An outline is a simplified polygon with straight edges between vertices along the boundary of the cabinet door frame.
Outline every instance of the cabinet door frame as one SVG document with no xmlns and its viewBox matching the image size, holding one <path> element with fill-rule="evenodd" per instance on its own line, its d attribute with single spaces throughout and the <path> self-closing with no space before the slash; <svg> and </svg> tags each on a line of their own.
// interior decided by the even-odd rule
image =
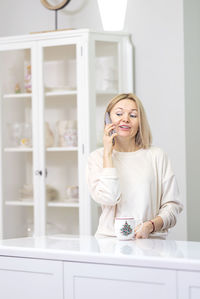
<svg viewBox="0 0 200 299">
<path fill-rule="evenodd" d="M 42 63 L 43 59 L 43 53 L 41 49 L 38 41 L 35 41 L 33 54 L 32 57 L 32 85 L 33 103 L 32 107 L 33 130 L 34 163 L 33 167 L 34 187 L 34 236 L 41 236 L 46 234 L 46 199 L 45 176 L 45 154 L 44 131 L 44 98 L 43 75 L 43 67 Z M 38 171 L 41 171 L 42 176 L 38 174 Z"/>
<path fill-rule="evenodd" d="M 88 76 L 88 62 L 87 39 L 80 37 L 49 39 L 40 41 L 37 41 L 37 52 L 38 70 L 37 83 L 39 92 L 38 97 L 40 103 L 36 110 L 38 111 L 39 120 L 38 121 L 42 130 L 40 129 L 38 148 L 40 160 L 39 164 L 43 174 L 46 168 L 45 156 L 44 133 L 44 113 L 45 109 L 44 104 L 44 95 L 43 72 L 43 49 L 46 47 L 67 46 L 71 45 L 75 46 L 77 82 L 77 113 L 78 135 L 78 171 L 79 193 L 79 234 L 91 234 L 90 207 L 89 195 L 85 186 L 86 182 L 85 177 L 85 169 L 88 153 L 87 147 L 89 127 L 87 121 L 87 117 L 83 115 L 88 109 L 88 93 L 87 89 L 89 89 Z M 46 210 L 45 187 L 45 175 L 39 177 L 39 181 L 36 185 L 40 184 L 40 201 L 35 200 L 38 202 L 37 216 L 41 212 L 40 218 L 36 222 L 38 225 L 35 231 L 37 236 L 42 235 L 46 233 Z"/>
<path fill-rule="evenodd" d="M 94 131 L 90 128 L 95 124 L 94 120 L 95 112 L 95 71 L 94 48 L 94 41 L 87 36 L 80 39 L 77 44 L 77 100 L 78 112 L 77 116 L 79 121 L 79 129 L 78 127 L 79 135 L 79 151 L 78 155 L 79 167 L 79 184 L 81 200 L 80 200 L 79 223 L 79 229 L 80 235 L 88 235 L 92 234 L 91 204 L 91 199 L 87 187 L 87 181 L 86 174 L 87 160 L 90 152 L 94 149 L 95 139 Z"/>
</svg>

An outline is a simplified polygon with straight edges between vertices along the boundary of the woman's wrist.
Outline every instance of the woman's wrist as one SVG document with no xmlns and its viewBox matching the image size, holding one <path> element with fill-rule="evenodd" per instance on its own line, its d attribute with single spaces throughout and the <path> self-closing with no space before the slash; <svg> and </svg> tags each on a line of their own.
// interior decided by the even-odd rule
<svg viewBox="0 0 200 299">
<path fill-rule="evenodd" d="M 150 222 L 152 226 L 152 229 L 151 233 L 155 232 L 155 225 L 154 221 L 150 220 L 148 221 Z"/>
<path fill-rule="evenodd" d="M 103 153 L 104 157 L 112 157 L 112 150 L 108 150 L 104 148 L 104 152 Z"/>
<path fill-rule="evenodd" d="M 149 234 L 153 232 L 153 227 L 151 222 L 150 221 L 146 221 L 144 224 L 148 230 Z"/>
<path fill-rule="evenodd" d="M 149 223 L 147 225 L 149 229 L 150 234 L 151 233 L 158 232 L 162 229 L 163 225 L 163 221 L 161 217 L 160 216 L 156 216 L 156 217 L 145 222 L 145 223 Z"/>
<path fill-rule="evenodd" d="M 104 150 L 103 161 L 103 166 L 104 168 L 109 167 L 113 168 L 111 167 L 113 167 L 112 154 L 113 153 L 106 153 Z"/>
</svg>

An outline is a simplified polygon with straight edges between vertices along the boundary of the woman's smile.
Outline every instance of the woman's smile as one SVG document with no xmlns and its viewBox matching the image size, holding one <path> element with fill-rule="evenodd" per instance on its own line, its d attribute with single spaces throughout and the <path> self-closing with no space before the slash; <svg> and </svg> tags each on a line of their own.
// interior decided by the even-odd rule
<svg viewBox="0 0 200 299">
<path fill-rule="evenodd" d="M 120 130 L 127 131 L 128 131 L 132 128 L 130 126 L 126 125 L 121 125 L 119 126 Z"/>
</svg>

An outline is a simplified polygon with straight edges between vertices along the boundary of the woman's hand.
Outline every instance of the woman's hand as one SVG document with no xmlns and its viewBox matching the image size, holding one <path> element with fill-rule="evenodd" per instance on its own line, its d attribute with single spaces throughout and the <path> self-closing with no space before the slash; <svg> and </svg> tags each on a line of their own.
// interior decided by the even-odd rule
<svg viewBox="0 0 200 299">
<path fill-rule="evenodd" d="M 113 148 L 113 138 L 118 135 L 117 134 L 115 131 L 113 134 L 111 134 L 113 129 L 114 130 L 116 126 L 115 124 L 111 123 L 112 124 L 108 124 L 105 126 L 103 139 L 104 149 L 104 153 L 109 154 L 107 155 L 112 154 Z"/>
<path fill-rule="evenodd" d="M 144 222 L 141 229 L 140 228 L 141 225 L 138 225 L 135 229 L 135 238 L 138 239 L 144 239 L 148 238 L 153 229 L 152 226 L 151 222 L 149 221 L 145 222 Z"/>
<path fill-rule="evenodd" d="M 156 231 L 160 231 L 162 228 L 164 223 L 162 217 L 160 216 L 156 216 L 155 218 L 150 221 L 147 221 L 143 223 L 143 226 L 140 231 L 139 228 L 141 226 L 137 226 L 135 230 L 135 238 L 137 239 L 142 238 L 148 238 L 151 232 L 152 233 L 154 229 L 155 233 Z M 152 220 L 154 224 L 154 228 L 151 222 Z M 136 232 L 137 231 L 138 229 L 138 232 Z"/>
</svg>

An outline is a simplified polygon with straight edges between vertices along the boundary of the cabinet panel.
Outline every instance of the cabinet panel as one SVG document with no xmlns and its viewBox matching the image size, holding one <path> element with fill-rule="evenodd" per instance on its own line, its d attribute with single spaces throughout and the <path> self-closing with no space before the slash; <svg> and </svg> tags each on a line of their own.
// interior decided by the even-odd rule
<svg viewBox="0 0 200 299">
<path fill-rule="evenodd" d="M 62 275 L 62 262 L 49 261 L 29 259 L 19 258 L 12 258 L 0 257 L 0 298 L 7 299 L 15 298 L 26 299 L 42 299 L 46 298 L 51 299 L 62 299 L 63 295 L 62 282 L 63 284 Z"/>
<path fill-rule="evenodd" d="M 200 297 L 200 272 L 180 271 L 178 271 L 178 276 L 177 274 L 178 279 L 177 283 L 179 291 L 178 292 L 178 299 L 199 299 Z"/>
<path fill-rule="evenodd" d="M 71 263 L 65 263 L 64 268 L 64 285 L 65 299 L 71 298 L 78 299 L 103 299 L 101 298 L 108 299 L 113 298 L 117 299 L 126 298 L 137 298 L 144 299 L 149 298 L 149 294 L 151 294 L 151 298 L 160 299 L 161 295 L 163 299 L 176 298 L 176 279 L 175 271 L 165 270 L 149 269 L 117 266 L 89 264 Z"/>
</svg>

